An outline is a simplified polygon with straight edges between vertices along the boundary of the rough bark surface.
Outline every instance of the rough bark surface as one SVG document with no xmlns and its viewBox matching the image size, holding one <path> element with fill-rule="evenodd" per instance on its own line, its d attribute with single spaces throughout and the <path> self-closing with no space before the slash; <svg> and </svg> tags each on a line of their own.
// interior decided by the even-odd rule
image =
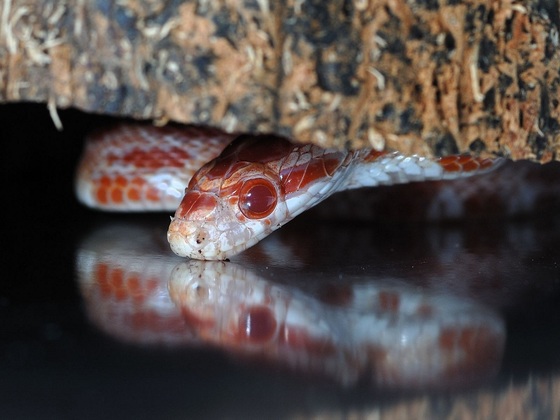
<svg viewBox="0 0 560 420">
<path fill-rule="evenodd" d="M 317 0 L 274 2 L 267 0 L 226 1 L 100 0 L 6 0 L 0 3 L 0 102 L 27 101 L 48 102 L 51 109 L 71 107 L 98 113 L 217 126 L 232 131 L 272 132 L 323 145 L 388 148 L 430 156 L 461 152 L 487 153 L 546 162 L 560 157 L 560 13 L 558 0 Z"/>
</svg>

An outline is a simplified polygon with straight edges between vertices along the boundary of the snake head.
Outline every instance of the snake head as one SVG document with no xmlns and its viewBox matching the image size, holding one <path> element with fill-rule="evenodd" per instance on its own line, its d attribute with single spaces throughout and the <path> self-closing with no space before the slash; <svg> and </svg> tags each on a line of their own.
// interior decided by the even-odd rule
<svg viewBox="0 0 560 420">
<path fill-rule="evenodd" d="M 282 187 L 276 166 L 279 160 L 291 150 L 293 145 L 286 140 L 270 136 L 272 141 L 264 141 L 257 136 L 240 136 L 217 158 L 202 167 L 193 177 L 169 227 L 168 238 L 171 248 L 177 255 L 196 259 L 211 260 L 224 260 L 252 246 L 289 220 Z"/>
</svg>

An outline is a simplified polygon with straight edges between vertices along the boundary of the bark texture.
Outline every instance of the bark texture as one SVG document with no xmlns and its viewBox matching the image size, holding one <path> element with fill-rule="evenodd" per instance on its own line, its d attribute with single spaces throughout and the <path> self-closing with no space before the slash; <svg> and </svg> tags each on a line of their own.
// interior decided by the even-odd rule
<svg viewBox="0 0 560 420">
<path fill-rule="evenodd" d="M 552 160 L 560 157 L 560 0 L 289 0 L 281 3 L 264 0 L 229 1 L 99 0 L 6 0 L 0 3 L 0 102 L 27 101 L 48 102 L 51 109 L 73 107 L 87 111 L 138 118 L 212 125 L 232 131 L 273 132 L 320 145 L 387 148 L 430 156 L 461 152 L 505 155 L 515 159 Z"/>
</svg>

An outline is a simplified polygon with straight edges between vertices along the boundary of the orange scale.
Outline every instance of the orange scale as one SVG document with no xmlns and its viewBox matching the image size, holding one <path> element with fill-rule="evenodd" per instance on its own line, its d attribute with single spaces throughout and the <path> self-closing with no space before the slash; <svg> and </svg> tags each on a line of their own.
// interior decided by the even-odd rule
<svg viewBox="0 0 560 420">
<path fill-rule="evenodd" d="M 120 187 L 124 187 L 128 185 L 128 179 L 125 177 L 121 175 L 117 175 L 114 180 L 114 184 Z"/>
<path fill-rule="evenodd" d="M 95 277 L 97 282 L 107 282 L 109 269 L 107 265 L 108 264 L 100 263 L 96 265 L 95 270 Z"/>
<path fill-rule="evenodd" d="M 108 268 L 106 264 L 98 264 L 95 270 L 94 276 L 96 284 L 102 296 L 106 297 L 111 295 L 111 287 L 108 281 Z"/>
<path fill-rule="evenodd" d="M 112 183 L 112 179 L 108 176 L 103 176 L 99 178 L 97 182 L 101 187 L 109 187 Z"/>
<path fill-rule="evenodd" d="M 103 186 L 101 186 L 96 189 L 95 194 L 97 201 L 102 204 L 108 204 L 109 200 L 108 197 L 109 197 L 107 188 Z"/>
<path fill-rule="evenodd" d="M 109 284 L 115 289 L 122 288 L 124 284 L 124 274 L 123 270 L 119 268 L 114 268 L 110 273 L 108 277 Z"/>
<path fill-rule="evenodd" d="M 139 295 L 142 292 L 141 283 L 139 276 L 137 273 L 132 273 L 127 276 L 126 281 L 126 287 L 130 294 L 133 296 Z"/>
<path fill-rule="evenodd" d="M 456 172 L 461 171 L 462 167 L 456 162 L 440 162 L 440 163 L 445 171 L 448 172 Z"/>
<path fill-rule="evenodd" d="M 134 187 L 132 187 L 127 190 L 127 194 L 126 195 L 128 200 L 133 202 L 137 202 L 141 200 L 141 193 L 139 189 Z"/>
<path fill-rule="evenodd" d="M 138 177 L 134 177 L 130 182 L 130 184 L 138 186 L 142 186 L 147 182 L 142 178 Z"/>
<path fill-rule="evenodd" d="M 478 162 L 474 160 L 472 160 L 462 164 L 462 167 L 463 171 L 469 172 L 477 170 L 481 167 L 480 166 Z"/>
<path fill-rule="evenodd" d="M 160 192 L 157 188 L 151 187 L 146 190 L 146 199 L 150 201 L 157 202 L 161 200 Z"/>
<path fill-rule="evenodd" d="M 122 204 L 124 200 L 124 194 L 122 189 L 120 188 L 113 188 L 111 191 L 111 200 L 113 203 Z"/>
<path fill-rule="evenodd" d="M 143 159 L 142 155 L 144 154 L 143 153 L 137 149 L 133 149 L 133 150 L 129 152 L 129 153 L 122 156 L 122 160 L 127 163 L 134 164 L 139 161 Z"/>
</svg>

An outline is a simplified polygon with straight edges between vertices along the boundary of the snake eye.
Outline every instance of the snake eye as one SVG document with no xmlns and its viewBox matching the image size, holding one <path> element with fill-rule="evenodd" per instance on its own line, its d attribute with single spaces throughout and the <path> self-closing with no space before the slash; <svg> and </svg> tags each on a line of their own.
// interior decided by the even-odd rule
<svg viewBox="0 0 560 420">
<path fill-rule="evenodd" d="M 240 191 L 239 198 L 239 207 L 242 213 L 247 217 L 251 219 L 256 219 L 268 216 L 275 208 L 277 201 L 277 194 L 273 185 L 266 179 L 258 178 L 260 179 L 250 180 L 244 183 Z"/>
</svg>

